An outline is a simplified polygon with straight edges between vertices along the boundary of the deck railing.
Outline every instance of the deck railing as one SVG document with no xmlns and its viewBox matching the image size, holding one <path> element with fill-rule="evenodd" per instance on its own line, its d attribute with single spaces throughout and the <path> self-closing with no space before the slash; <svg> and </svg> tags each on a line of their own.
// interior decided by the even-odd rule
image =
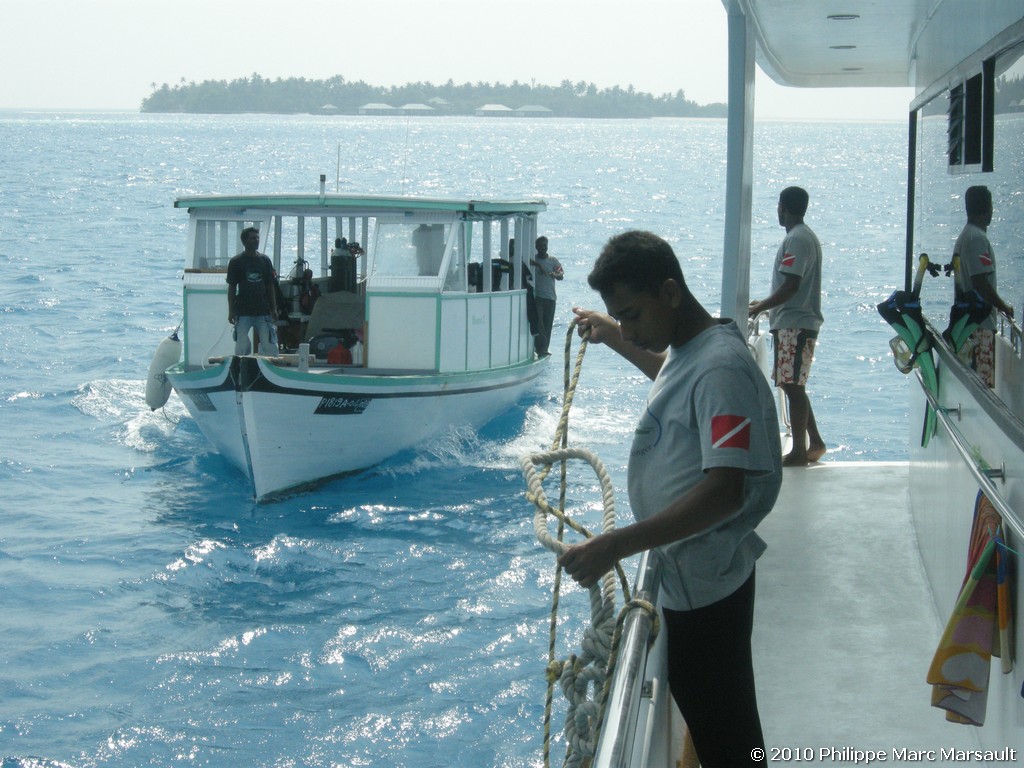
<svg viewBox="0 0 1024 768">
<path fill-rule="evenodd" d="M 768 359 L 769 354 L 774 355 L 769 345 L 773 340 L 769 332 L 762 332 L 760 326 L 761 320 L 768 320 L 768 312 L 764 311 L 748 319 L 747 328 L 747 346 L 773 388 L 775 393 L 777 411 L 784 443 L 792 435 L 792 428 L 789 410 L 788 399 L 782 389 L 774 386 L 771 372 L 774 367 L 774 359 Z M 768 342 L 761 342 L 762 336 Z"/>
<path fill-rule="evenodd" d="M 633 756 L 634 742 L 641 700 L 646 694 L 643 683 L 654 623 L 649 612 L 637 606 L 625 618 L 619 654 L 592 768 L 629 768 Z M 659 568 L 651 561 L 649 552 L 644 552 L 638 566 L 633 598 L 656 605 L 660 580 Z"/>
<path fill-rule="evenodd" d="M 1024 525 L 1014 509 L 1007 504 L 993 480 L 1002 479 L 1006 467 L 995 468 L 984 466 L 978 460 L 973 449 L 954 422 L 953 415 L 959 420 L 961 412 L 959 407 L 955 409 L 942 406 L 937 399 L 925 386 L 919 373 L 918 381 L 929 404 L 936 412 L 938 422 L 941 424 L 966 465 L 989 500 L 1009 526 L 1013 529 L 1016 535 L 1024 539 Z"/>
<path fill-rule="evenodd" d="M 991 467 L 976 451 L 957 425 L 962 417 L 962 410 L 959 404 L 954 408 L 939 402 L 939 398 L 926 387 L 919 370 L 916 370 L 916 378 L 929 405 L 936 413 L 938 422 L 943 428 L 965 465 L 1005 522 L 1018 536 L 1024 539 L 1024 522 L 1018 512 L 1008 504 L 994 481 L 1004 479 L 1006 466 Z M 990 409 L 1008 424 L 1020 424 L 1009 409 L 979 380 L 971 385 L 976 387 L 978 398 L 988 398 L 991 404 L 986 410 Z M 1000 316 L 1003 335 L 1008 331 L 1015 353 L 1020 356 L 1021 338 L 1021 329 L 1007 317 Z M 964 366 L 958 357 L 939 340 L 933 346 L 946 367 Z M 941 335 L 931 323 L 926 322 L 926 326 L 933 339 L 941 339 Z M 1020 445 L 1021 435 L 1018 430 L 1014 441 Z"/>
<path fill-rule="evenodd" d="M 1008 339 L 1009 344 L 1018 358 L 1024 357 L 1024 353 L 1022 353 L 1022 330 L 1015 320 L 1007 316 L 1000 313 L 998 326 L 1001 334 Z"/>
</svg>

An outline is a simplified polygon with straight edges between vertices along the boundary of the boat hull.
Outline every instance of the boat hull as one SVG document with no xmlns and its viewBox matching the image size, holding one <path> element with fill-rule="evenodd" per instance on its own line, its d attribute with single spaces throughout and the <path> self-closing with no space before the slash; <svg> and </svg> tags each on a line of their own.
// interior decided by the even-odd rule
<svg viewBox="0 0 1024 768">
<path fill-rule="evenodd" d="M 979 488 L 985 489 L 982 477 L 990 472 L 993 491 L 1012 510 L 1024 509 L 1024 479 L 1020 476 L 1024 461 L 1024 425 L 996 396 L 941 343 L 934 347 L 941 371 L 937 401 L 942 409 L 934 436 L 922 446 L 921 429 L 928 406 L 923 387 L 914 387 L 910 417 L 910 504 L 922 561 L 941 621 L 945 622 L 951 615 L 970 566 L 968 558 L 974 507 Z M 1011 674 L 1001 674 L 999 661 L 994 660 L 989 678 L 987 717 L 983 728 L 976 729 L 983 748 L 995 750 L 1010 747 L 1024 751 L 1024 732 L 1021 728 L 1020 700 L 1024 673 L 1019 661 L 1024 653 L 1018 635 L 1015 648 L 1003 651 L 1018 661 Z M 1024 364 L 1002 337 L 997 339 L 997 370 L 1007 382 L 1019 381 L 1024 372 Z M 1003 516 L 1004 532 L 1008 547 L 1018 551 L 1021 533 L 1018 522 Z M 1024 612 L 1024 590 L 1017 589 L 1013 597 L 1012 613 L 1019 621 Z"/>
<path fill-rule="evenodd" d="M 189 369 L 180 364 L 165 371 L 167 379 L 206 438 L 224 458 L 251 479 L 251 475 L 242 425 L 243 421 L 238 389 L 239 366 L 236 358 L 227 358 L 222 362 L 203 369 Z"/>
<path fill-rule="evenodd" d="M 513 405 L 545 369 L 545 359 L 494 370 L 445 374 L 377 373 L 338 368 L 303 372 L 257 356 L 231 357 L 213 368 L 190 372 L 181 367 L 168 371 L 168 377 L 202 432 L 215 448 L 251 480 L 255 497 L 260 500 L 369 467 L 446 430 L 464 426 L 479 427 Z"/>
</svg>

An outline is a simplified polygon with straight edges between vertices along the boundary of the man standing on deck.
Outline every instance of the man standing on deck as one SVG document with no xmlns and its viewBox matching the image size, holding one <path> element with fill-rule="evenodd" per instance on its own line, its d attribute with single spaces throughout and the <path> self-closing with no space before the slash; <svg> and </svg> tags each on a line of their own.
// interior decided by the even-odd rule
<svg viewBox="0 0 1024 768">
<path fill-rule="evenodd" d="M 558 259 L 548 254 L 548 237 L 540 236 L 535 240 L 536 254 L 530 263 L 536 270 L 534 293 L 536 301 L 541 346 L 537 351 L 539 355 L 546 356 L 549 352 L 556 302 L 556 293 L 555 282 L 564 279 L 564 271 Z"/>
<path fill-rule="evenodd" d="M 558 562 L 573 579 L 589 588 L 620 560 L 648 549 L 660 572 L 660 603 L 666 631 L 669 688 L 686 722 L 702 767 L 766 766 L 752 662 L 751 641 L 754 614 L 755 562 L 767 547 L 754 530 L 773 507 L 782 482 L 781 449 L 773 395 L 733 320 L 715 320 L 688 290 L 678 259 L 668 243 L 650 232 L 630 231 L 609 239 L 587 280 L 600 294 L 608 313 L 574 308 L 581 333 L 590 329 L 590 344 L 604 343 L 654 381 L 633 437 L 627 473 L 629 500 L 636 522 L 592 537 L 567 549 Z"/>
<path fill-rule="evenodd" d="M 995 256 L 987 236 L 987 228 L 992 221 L 993 209 L 991 191 L 985 186 L 972 186 L 965 191 L 965 203 L 967 222 L 954 245 L 953 262 L 955 269 L 955 302 L 969 301 L 968 296 L 973 291 L 983 300 L 992 306 L 993 310 L 978 326 L 971 335 L 971 366 L 986 383 L 989 388 L 995 388 L 994 338 L 996 325 L 995 310 L 1013 318 L 1013 307 L 1005 303 L 996 290 L 996 269 Z"/>
<path fill-rule="evenodd" d="M 819 328 L 823 321 L 820 298 L 821 286 L 822 249 L 816 234 L 803 222 L 810 196 L 804 189 L 795 186 L 784 189 L 780 195 L 777 211 L 779 224 L 785 228 L 787 234 L 778 250 L 773 271 L 771 296 L 759 301 L 751 301 L 748 315 L 753 317 L 768 309 L 770 326 L 774 341 L 774 383 L 784 391 L 788 402 L 792 434 L 792 449 L 783 459 L 783 466 L 805 466 L 820 459 L 826 453 L 826 446 L 818 430 L 806 387 Z"/>
<path fill-rule="evenodd" d="M 241 233 L 240 238 L 245 250 L 230 259 L 227 270 L 228 296 L 228 322 L 234 326 L 235 344 L 235 355 L 245 355 L 250 352 L 249 331 L 254 328 L 259 338 L 259 353 L 265 355 L 276 355 L 278 351 L 276 324 L 278 313 L 274 270 L 270 259 L 258 251 L 260 239 L 257 227 L 246 227 Z"/>
</svg>

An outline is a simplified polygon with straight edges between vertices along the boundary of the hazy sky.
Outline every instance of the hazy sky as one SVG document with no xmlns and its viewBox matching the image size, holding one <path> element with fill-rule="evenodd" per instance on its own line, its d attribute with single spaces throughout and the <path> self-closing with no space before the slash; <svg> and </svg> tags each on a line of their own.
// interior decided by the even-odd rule
<svg viewBox="0 0 1024 768">
<path fill-rule="evenodd" d="M 618 85 L 658 94 L 683 89 L 688 99 L 704 103 L 726 99 L 726 15 L 720 0 L 0 0 L 0 108 L 137 109 L 153 84 L 238 78 L 257 73 L 268 79 L 295 77 L 323 79 L 337 75 L 377 86 L 412 82 L 531 82 L 555 86 L 564 80 L 593 82 L 600 88 Z M 757 117 L 905 118 L 910 89 L 837 89 L 826 92 L 781 88 L 759 73 L 756 106 Z"/>
</svg>

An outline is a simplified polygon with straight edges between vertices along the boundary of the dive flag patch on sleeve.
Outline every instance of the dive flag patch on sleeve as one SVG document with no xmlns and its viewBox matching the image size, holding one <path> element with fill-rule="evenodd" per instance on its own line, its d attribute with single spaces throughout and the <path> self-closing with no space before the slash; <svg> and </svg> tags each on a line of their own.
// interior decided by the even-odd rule
<svg viewBox="0 0 1024 768">
<path fill-rule="evenodd" d="M 791 267 L 795 266 L 796 258 L 795 254 L 790 253 L 786 252 L 781 261 L 781 266 L 786 267 Z"/>
<path fill-rule="evenodd" d="M 736 448 L 748 451 L 750 444 L 751 420 L 747 417 L 735 415 L 721 415 L 712 417 L 711 424 L 712 448 Z"/>
<path fill-rule="evenodd" d="M 986 252 L 979 255 L 979 261 L 982 266 L 987 267 L 992 266 L 993 261 L 989 253 Z"/>
</svg>

